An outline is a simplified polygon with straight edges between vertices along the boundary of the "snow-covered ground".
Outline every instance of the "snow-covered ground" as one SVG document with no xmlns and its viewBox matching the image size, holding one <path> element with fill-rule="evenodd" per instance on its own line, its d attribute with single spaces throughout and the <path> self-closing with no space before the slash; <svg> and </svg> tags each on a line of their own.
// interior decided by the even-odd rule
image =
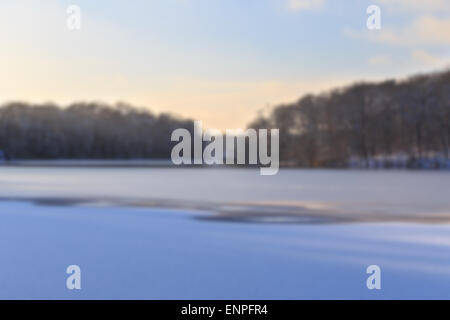
<svg viewBox="0 0 450 320">
<path fill-rule="evenodd" d="M 445 223 L 450 213 L 450 174 L 445 172 L 297 170 L 281 170 L 277 176 L 260 176 L 257 170 L 238 169 L 46 168 L 2 167 L 0 173 L 0 230 L 0 298 L 79 299 L 112 298 L 117 299 L 227 299 L 402 298 L 450 298 L 450 224 Z M 280 205 L 309 207 L 328 212 L 345 212 L 355 216 L 392 214 L 405 219 L 390 223 L 373 222 L 308 224 L 304 223 L 241 223 L 197 218 L 215 216 L 214 203 L 238 209 L 237 204 Z M 82 273 L 82 289 L 69 291 L 66 287 L 66 268 L 70 265 L 80 265 Z M 104 198 L 145 200 L 164 199 L 164 208 L 149 206 L 132 207 L 121 202 L 91 201 Z M 380 265 L 382 290 L 368 290 L 366 286 L 366 267 Z M 47 199 L 90 198 L 90 202 L 59 203 L 31 202 L 37 198 Z M 429 215 L 443 218 L 437 223 L 418 223 L 416 219 Z M 194 210 L 198 203 L 209 203 L 200 211 Z M 176 209 L 167 209 L 176 200 Z M 181 208 L 184 200 L 187 209 Z"/>
</svg>

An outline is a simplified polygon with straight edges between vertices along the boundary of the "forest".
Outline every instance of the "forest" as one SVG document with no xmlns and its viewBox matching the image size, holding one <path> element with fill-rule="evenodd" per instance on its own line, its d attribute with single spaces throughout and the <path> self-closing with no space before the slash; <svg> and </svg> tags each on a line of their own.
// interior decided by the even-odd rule
<svg viewBox="0 0 450 320">
<path fill-rule="evenodd" d="M 249 125 L 254 128 L 280 128 L 280 161 L 286 165 L 306 167 L 387 167 L 430 168 L 449 167 L 450 127 L 450 71 L 414 76 L 400 81 L 389 80 L 379 83 L 356 83 L 346 87 L 335 89 L 316 95 L 305 95 L 296 102 L 275 107 L 268 116 L 260 116 Z"/>
<path fill-rule="evenodd" d="M 7 160 L 22 159 L 127 159 L 170 158 L 173 143 L 169 140 L 172 131 L 178 128 L 185 128 L 193 132 L 193 121 L 178 118 L 172 115 L 163 113 L 156 116 L 145 108 L 138 108 L 122 103 L 112 106 L 100 103 L 76 103 L 64 108 L 53 104 L 33 105 L 22 103 L 7 103 L 0 108 L 0 148 Z"/>
<path fill-rule="evenodd" d="M 450 70 L 437 73 L 418 75 L 401 80 L 388 80 L 377 83 L 360 82 L 314 95 L 310 94 L 305 95 L 295 102 L 274 107 L 268 115 L 256 117 L 247 127 L 257 129 L 280 129 L 280 162 L 282 166 L 311 167 L 385 167 L 432 168 L 449 167 L 450 145 Z M 185 119 L 166 113 L 156 115 L 147 109 L 134 107 L 123 102 L 112 106 L 101 103 L 76 103 L 63 107 L 51 103 L 36 105 L 19 102 L 11 102 L 0 106 L 0 153 L 7 159 L 132 159 L 169 158 L 174 143 L 170 141 L 171 132 L 178 128 L 185 128 L 193 133 L 193 120 Z"/>
</svg>

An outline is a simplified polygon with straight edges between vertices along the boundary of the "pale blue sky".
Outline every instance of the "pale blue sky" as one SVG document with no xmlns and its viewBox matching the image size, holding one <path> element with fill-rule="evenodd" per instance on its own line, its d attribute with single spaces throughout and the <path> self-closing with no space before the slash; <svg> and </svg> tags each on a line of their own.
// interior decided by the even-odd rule
<svg viewBox="0 0 450 320">
<path fill-rule="evenodd" d="M 208 127 L 227 128 L 243 127 L 265 106 L 292 101 L 308 92 L 316 92 L 358 80 L 378 80 L 387 77 L 401 77 L 414 73 L 442 69 L 450 64 L 450 1 L 442 0 L 241 0 L 136 0 L 131 1 L 107 0 L 44 0 L 0 0 L 0 71 L 0 97 L 1 101 L 20 100 L 34 102 L 53 101 L 65 104 L 77 100 L 125 101 L 157 111 L 167 111 L 204 121 Z M 376 32 L 366 29 L 366 8 L 371 4 L 380 5 L 382 17 L 382 29 Z M 66 9 L 71 3 L 81 7 L 81 31 L 69 31 L 66 26 Z"/>
</svg>

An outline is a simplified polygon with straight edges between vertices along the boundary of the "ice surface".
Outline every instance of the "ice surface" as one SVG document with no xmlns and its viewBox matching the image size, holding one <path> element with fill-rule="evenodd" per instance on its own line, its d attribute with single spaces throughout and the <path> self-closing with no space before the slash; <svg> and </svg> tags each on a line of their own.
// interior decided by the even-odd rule
<svg viewBox="0 0 450 320">
<path fill-rule="evenodd" d="M 345 203 L 369 205 L 378 205 L 383 204 L 425 208 L 425 210 L 434 210 L 438 208 L 450 209 L 450 171 L 393 171 L 327 170 L 307 170 L 283 169 L 275 176 L 259 176 L 259 169 L 223 169 L 209 168 L 193 169 L 169 168 L 64 168 L 0 167 L 0 197 L 9 196 L 29 197 L 82 196 L 108 196 L 138 198 L 156 198 L 230 202 L 234 201 L 257 202 L 289 202 L 308 201 L 320 204 L 329 203 Z"/>
<path fill-rule="evenodd" d="M 181 209 L 136 208 L 105 205 L 63 206 L 38 205 L 21 201 L 0 201 L 0 298 L 57 299 L 303 299 L 450 298 L 450 225 L 407 223 L 308 224 L 236 223 L 195 219 L 200 213 Z M 0 197 L 7 197 L 118 197 L 179 199 L 203 201 L 277 203 L 309 202 L 320 208 L 338 205 L 358 210 L 371 205 L 385 211 L 401 209 L 402 214 L 448 213 L 450 182 L 448 173 L 422 172 L 392 172 L 283 170 L 275 177 L 261 177 L 257 170 L 187 169 L 150 169 L 0 168 Z M 80 265 L 82 272 L 82 291 L 66 290 L 66 267 L 73 264 Z M 382 290 L 368 290 L 366 286 L 366 267 L 373 264 L 380 265 L 382 272 Z"/>
</svg>

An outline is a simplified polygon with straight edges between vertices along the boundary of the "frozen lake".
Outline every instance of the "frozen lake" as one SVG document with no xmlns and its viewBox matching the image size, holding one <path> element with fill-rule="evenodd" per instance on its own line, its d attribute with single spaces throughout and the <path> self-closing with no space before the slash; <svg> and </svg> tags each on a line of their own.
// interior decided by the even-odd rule
<svg viewBox="0 0 450 320">
<path fill-rule="evenodd" d="M 250 299 L 443 298 L 450 299 L 450 176 L 448 172 L 301 170 L 281 170 L 277 176 L 260 176 L 258 169 L 98 168 L 42 168 L 0 167 L 0 271 L 0 298 L 53 299 Z M 80 265 L 82 272 L 82 290 L 66 290 L 66 267 L 73 264 Z M 380 265 L 382 290 L 368 290 L 366 286 L 366 267 Z"/>
</svg>

